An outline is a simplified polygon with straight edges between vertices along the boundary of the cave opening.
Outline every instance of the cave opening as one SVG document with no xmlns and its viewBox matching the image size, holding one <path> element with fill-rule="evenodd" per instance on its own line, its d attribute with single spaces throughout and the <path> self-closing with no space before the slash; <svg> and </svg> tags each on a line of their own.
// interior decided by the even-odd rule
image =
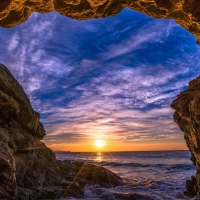
<svg viewBox="0 0 200 200">
<path fill-rule="evenodd" d="M 8 67 L 23 87 L 28 95 L 35 110 L 40 113 L 42 122 L 45 126 L 47 134 L 44 140 L 46 144 L 54 150 L 87 151 L 93 151 L 92 141 L 98 138 L 104 138 L 107 144 L 107 151 L 150 150 L 170 150 L 187 149 L 181 132 L 172 119 L 173 111 L 170 107 L 171 102 L 182 91 L 187 88 L 188 82 L 199 74 L 199 48 L 194 37 L 172 20 L 154 19 L 129 9 L 124 9 L 118 16 L 101 19 L 94 19 L 83 21 L 79 21 L 64 17 L 54 12 L 44 15 L 33 13 L 26 23 L 10 29 L 1 28 L 0 40 L 2 45 L 0 58 L 2 63 Z"/>
<path fill-rule="evenodd" d="M 0 28 L 0 38 L 2 45 L 0 59 L 3 64 L 8 67 L 23 87 L 28 95 L 35 110 L 41 114 L 41 119 L 47 131 L 47 135 L 44 140 L 46 144 L 54 150 L 75 151 L 93 151 L 92 140 L 102 138 L 106 141 L 106 151 L 172 150 L 187 149 L 183 140 L 183 134 L 174 123 L 172 119 L 173 111 L 168 107 L 177 94 L 186 89 L 188 81 L 199 75 L 199 57 L 199 47 L 196 43 L 196 39 L 172 20 L 153 19 L 126 8 L 117 17 L 109 17 L 105 19 L 89 20 L 80 22 L 63 17 L 54 12 L 43 15 L 33 13 L 27 22 L 12 29 Z M 189 145 L 190 151 L 194 147 L 193 161 L 195 165 L 198 152 L 198 138 L 194 140 L 194 145 Z M 188 187 L 196 187 L 196 178 L 187 183 Z M 98 152 L 96 159 L 102 163 L 102 154 Z M 194 24 L 188 28 L 193 33 L 196 26 Z M 150 178 L 145 184 L 153 185 Z M 194 174 L 194 168 L 190 168 L 190 173 Z M 198 106 L 194 103 L 193 107 L 198 110 Z M 192 139 L 185 137 L 187 143 Z M 194 124 L 194 128 L 198 129 L 198 124 Z M 183 155 L 178 153 L 176 159 Z M 185 126 L 180 130 L 185 131 Z M 177 179 L 183 178 L 177 175 Z M 195 194 L 199 188 L 195 188 Z M 177 119 L 181 116 L 179 112 Z"/>
</svg>

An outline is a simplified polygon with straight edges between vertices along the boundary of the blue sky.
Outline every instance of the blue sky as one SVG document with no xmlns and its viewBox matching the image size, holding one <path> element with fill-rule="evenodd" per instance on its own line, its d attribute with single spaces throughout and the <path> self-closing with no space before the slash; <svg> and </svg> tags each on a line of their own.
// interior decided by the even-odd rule
<svg viewBox="0 0 200 200">
<path fill-rule="evenodd" d="M 154 19 L 126 8 L 117 16 L 104 19 L 94 19 L 83 21 L 73 20 L 55 13 L 41 14 L 33 13 L 27 22 L 11 29 L 0 28 L 0 40 L 1 44 L 0 55 L 0 62 L 9 68 L 13 74 L 23 87 L 36 111 L 39 112 L 47 133 L 45 141 L 48 145 L 65 143 L 70 144 L 94 138 L 103 138 L 107 140 L 124 141 L 130 144 L 140 142 L 163 141 L 183 143 L 183 135 L 172 119 L 173 111 L 170 107 L 170 103 L 182 91 L 186 88 L 189 81 L 199 75 L 200 49 L 194 37 L 172 20 Z"/>
</svg>

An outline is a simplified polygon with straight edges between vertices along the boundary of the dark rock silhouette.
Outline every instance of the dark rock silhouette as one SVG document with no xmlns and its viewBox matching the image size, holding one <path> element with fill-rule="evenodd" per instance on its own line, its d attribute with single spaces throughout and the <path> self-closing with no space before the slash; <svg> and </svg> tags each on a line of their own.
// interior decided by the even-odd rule
<svg viewBox="0 0 200 200">
<path fill-rule="evenodd" d="M 188 88 L 183 92 L 178 95 L 176 101 L 175 99 L 171 105 L 171 107 L 175 110 L 174 115 L 174 120 L 178 125 L 180 129 L 180 130 L 184 132 L 184 137 L 186 141 L 186 143 L 192 155 L 191 160 L 195 166 L 197 170 L 196 174 L 190 178 L 192 179 L 186 182 L 186 190 L 187 188 L 186 194 L 192 196 L 196 194 L 200 197 L 200 76 L 190 82 Z"/>
<path fill-rule="evenodd" d="M 83 197 L 85 185 L 96 184 L 106 187 L 116 186 L 122 184 L 121 178 L 109 171 L 101 167 L 80 162 L 62 161 L 56 161 L 55 154 L 40 141 L 45 135 L 45 131 L 39 119 L 40 119 L 39 114 L 33 110 L 29 100 L 21 87 L 6 67 L 0 64 L 0 199 L 20 199 L 24 200 L 45 199 L 53 199 L 68 196 Z"/>
<path fill-rule="evenodd" d="M 196 0 L 154 0 L 150 1 L 138 0 L 47 0 L 1 0 L 0 5 L 0 26 L 7 27 L 12 27 L 19 24 L 24 23 L 33 12 L 44 13 L 55 11 L 61 14 L 72 18 L 81 20 L 85 19 L 102 17 L 113 16 L 119 13 L 123 8 L 127 7 L 138 11 L 146 14 L 152 17 L 157 18 L 173 19 L 179 24 L 186 29 L 191 33 L 195 35 L 198 41 L 200 41 L 200 1 Z"/>
</svg>

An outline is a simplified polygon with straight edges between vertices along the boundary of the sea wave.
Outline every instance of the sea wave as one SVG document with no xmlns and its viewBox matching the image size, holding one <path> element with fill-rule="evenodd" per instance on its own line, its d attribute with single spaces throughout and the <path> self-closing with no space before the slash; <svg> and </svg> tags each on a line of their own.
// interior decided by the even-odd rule
<svg viewBox="0 0 200 200">
<path fill-rule="evenodd" d="M 100 164 L 102 166 L 127 166 L 139 168 L 164 168 L 170 170 L 180 170 L 178 169 L 185 170 L 193 170 L 196 168 L 193 166 L 190 165 L 192 164 L 167 164 L 169 165 L 165 164 L 142 164 L 133 162 L 127 163 L 111 162 L 100 162 L 102 163 L 97 163 Z"/>
<path fill-rule="evenodd" d="M 195 174 L 195 168 L 190 161 L 190 153 L 187 151 L 174 151 L 172 152 L 127 152 L 111 153 L 107 154 L 103 153 L 102 154 L 80 153 L 57 154 L 57 158 L 63 160 L 67 159 L 73 162 L 77 160 L 102 166 L 114 172 L 123 178 L 124 184 L 123 186 L 111 188 L 103 188 L 97 185 L 86 186 L 84 194 L 85 194 L 84 200 L 140 200 L 188 200 L 193 200 L 196 198 L 189 198 L 184 196 L 185 186 L 185 181 L 191 177 L 191 175 Z M 73 197 L 66 200 L 76 200 Z"/>
<path fill-rule="evenodd" d="M 189 164 L 157 164 L 144 164 L 133 162 L 108 162 L 106 161 L 96 162 L 93 160 L 89 160 L 79 159 L 79 161 L 87 162 L 90 163 L 102 166 L 122 167 L 126 167 L 143 168 L 164 168 L 168 170 L 186 170 L 195 170 L 195 167 L 189 163 Z M 72 160 L 70 161 L 74 162 L 77 160 Z"/>
</svg>

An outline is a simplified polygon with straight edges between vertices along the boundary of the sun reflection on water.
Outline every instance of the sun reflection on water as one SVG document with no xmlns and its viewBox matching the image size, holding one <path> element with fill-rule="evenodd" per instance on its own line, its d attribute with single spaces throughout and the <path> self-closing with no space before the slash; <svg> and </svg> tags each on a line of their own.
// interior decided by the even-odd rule
<svg viewBox="0 0 200 200">
<path fill-rule="evenodd" d="M 103 160 L 103 153 L 101 152 L 97 152 L 94 158 L 94 161 L 97 162 L 102 162 Z"/>
</svg>

